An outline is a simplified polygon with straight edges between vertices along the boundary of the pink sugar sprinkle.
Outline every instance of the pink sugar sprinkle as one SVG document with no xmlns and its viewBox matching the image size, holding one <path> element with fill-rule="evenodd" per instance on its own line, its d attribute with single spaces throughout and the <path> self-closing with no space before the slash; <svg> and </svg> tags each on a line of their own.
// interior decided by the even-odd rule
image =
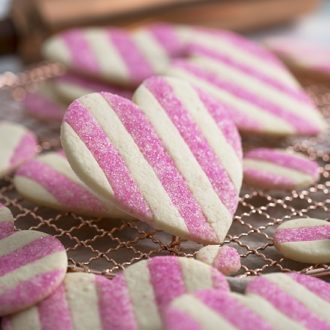
<svg viewBox="0 0 330 330">
<path fill-rule="evenodd" d="M 236 249 L 228 246 L 223 246 L 219 248 L 219 251 L 213 263 L 213 266 L 220 271 L 225 275 L 230 275 L 235 273 L 238 272 L 241 267 L 240 257 Z"/>
<path fill-rule="evenodd" d="M 4 221 L 0 220 L 0 240 L 8 236 L 12 233 L 13 233 L 15 228 L 14 225 L 14 221 Z"/>
</svg>

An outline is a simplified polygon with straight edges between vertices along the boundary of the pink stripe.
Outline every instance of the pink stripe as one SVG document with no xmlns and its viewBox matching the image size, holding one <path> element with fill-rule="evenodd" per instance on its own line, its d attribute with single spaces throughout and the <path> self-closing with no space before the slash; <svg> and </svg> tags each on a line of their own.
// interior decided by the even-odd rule
<svg viewBox="0 0 330 330">
<path fill-rule="evenodd" d="M 174 256 L 169 256 L 167 257 L 156 257 L 149 259 L 148 263 L 148 267 L 150 276 L 150 280 L 154 291 L 155 297 L 156 302 L 160 313 L 162 315 L 169 303 L 182 294 L 186 293 L 186 290 L 180 263 L 179 258 Z"/>
<path fill-rule="evenodd" d="M 297 242 L 306 241 L 325 240 L 330 239 L 330 223 L 329 225 L 319 226 L 304 227 L 290 228 L 277 229 L 274 238 L 274 240 L 278 243 Z"/>
<path fill-rule="evenodd" d="M 211 276 L 212 282 L 212 287 L 221 291 L 224 291 L 229 292 L 230 290 L 230 288 L 225 276 L 216 269 L 214 267 L 210 267 Z"/>
<path fill-rule="evenodd" d="M 204 290 L 196 293 L 195 296 L 200 300 L 207 306 L 216 312 L 233 325 L 238 329 L 250 330 L 254 329 L 263 330 L 268 330 L 273 329 L 267 322 L 258 315 L 237 300 L 229 294 L 220 293 L 219 291 L 215 290 Z"/>
<path fill-rule="evenodd" d="M 4 221 L 0 220 L 0 239 L 2 239 L 8 236 L 12 233 L 13 233 L 15 229 L 14 225 L 14 221 Z"/>
<path fill-rule="evenodd" d="M 38 183 L 44 188 L 66 209 L 79 212 L 84 212 L 97 215 L 104 214 L 106 213 L 106 209 L 104 205 L 100 200 L 81 185 L 73 181 L 50 166 L 38 160 L 32 160 L 20 167 L 16 174 L 16 175 L 28 178 Z"/>
<path fill-rule="evenodd" d="M 87 70 L 93 73 L 96 73 L 100 71 L 98 61 L 95 55 L 92 51 L 84 34 L 84 29 L 73 29 L 63 33 L 61 36 L 67 47 L 70 52 L 71 57 L 71 61 L 70 66 L 71 66 L 77 69 L 82 69 Z"/>
<path fill-rule="evenodd" d="M 0 257 L 0 276 L 4 276 L 6 274 L 15 270 L 19 272 L 18 268 L 50 255 L 57 252 L 61 252 L 65 253 L 63 245 L 55 238 L 52 236 L 44 236 L 46 237 L 39 238 L 10 253 Z"/>
<path fill-rule="evenodd" d="M 241 138 L 236 127 L 236 126 L 230 117 L 230 110 L 223 104 L 222 104 L 216 99 L 207 93 L 203 92 L 202 90 L 198 90 L 198 94 L 201 100 L 223 134 L 227 142 L 230 144 L 240 160 L 242 159 L 242 151 Z"/>
<path fill-rule="evenodd" d="M 39 92 L 32 92 L 27 94 L 23 102 L 25 108 L 26 108 L 27 112 L 31 114 L 40 119 L 47 120 L 61 121 L 63 117 L 65 111 L 64 106 L 61 106 L 55 102 L 49 99 L 44 96 Z"/>
<path fill-rule="evenodd" d="M 136 330 L 138 329 L 135 318 L 132 304 L 129 293 L 123 273 L 117 275 L 114 279 L 110 281 L 103 277 L 99 276 L 94 276 L 98 294 L 98 305 L 103 326 L 103 330 Z"/>
<path fill-rule="evenodd" d="M 202 212 L 201 208 L 194 198 L 185 180 L 177 169 L 173 160 L 168 154 L 154 130 L 141 111 L 129 101 L 125 101 L 120 97 L 113 95 L 104 93 L 103 95 L 117 114 L 127 130 L 133 137 L 140 150 L 155 172 L 174 205 L 184 219 L 190 233 L 197 237 L 203 237 L 204 239 L 213 241 L 217 238 Z"/>
<path fill-rule="evenodd" d="M 168 308 L 165 314 L 165 319 L 166 329 L 169 330 L 203 330 L 203 328 L 197 321 L 193 319 L 193 317 L 186 312 L 181 311 L 177 309 L 172 308 Z"/>
<path fill-rule="evenodd" d="M 248 91 L 233 83 L 221 79 L 220 76 L 212 72 L 207 71 L 197 66 L 186 61 L 177 61 L 176 66 L 189 72 L 199 78 L 204 80 L 212 85 L 233 95 L 240 99 L 257 106 L 266 112 L 270 113 L 288 122 L 295 128 L 298 133 L 305 134 L 314 134 L 319 133 L 320 129 L 302 117 L 270 102 L 261 95 L 257 95 Z M 230 108 L 233 112 L 233 118 L 235 121 L 235 112 L 241 110 Z M 314 111 L 312 107 L 310 111 Z M 249 116 L 244 115 L 245 117 Z"/>
<path fill-rule="evenodd" d="M 308 174 L 315 178 L 319 177 L 319 168 L 316 162 L 295 154 L 290 154 L 284 150 L 278 150 L 263 148 L 259 148 L 250 151 L 245 154 L 245 158 L 250 159 L 257 159 L 266 161 L 288 168 L 300 171 L 300 172 Z"/>
<path fill-rule="evenodd" d="M 74 329 L 71 318 L 69 306 L 66 298 L 64 285 L 62 284 L 47 298 L 37 305 L 39 318 L 42 330 L 72 330 Z"/>
<path fill-rule="evenodd" d="M 224 246 L 220 247 L 219 251 L 213 263 L 214 267 L 219 270 L 224 274 L 226 275 L 230 275 L 237 272 L 241 267 L 240 257 L 236 249 L 228 246 Z"/>
<path fill-rule="evenodd" d="M 34 278 L 20 283 L 16 287 L 9 289 L 0 295 L 0 316 L 2 316 L 17 312 L 37 303 L 51 294 L 54 290 L 62 281 L 65 275 L 66 270 L 56 270 L 44 273 L 34 277 Z"/>
<path fill-rule="evenodd" d="M 12 317 L 10 316 L 5 316 L 5 317 L 1 319 L 1 324 L 2 330 L 14 330 L 14 328 L 12 322 Z M 14 315 L 13 317 L 15 317 Z"/>
<path fill-rule="evenodd" d="M 166 112 L 176 127 L 198 162 L 208 177 L 215 191 L 220 199 L 232 215 L 236 210 L 238 202 L 238 194 L 228 174 L 222 165 L 195 122 L 190 117 L 189 113 L 184 107 L 180 100 L 176 97 L 169 83 L 162 77 L 155 77 L 149 79 L 144 82 L 145 86 L 151 91 L 162 107 Z"/>
<path fill-rule="evenodd" d="M 251 293 L 257 294 L 261 296 L 271 303 L 276 308 L 284 314 L 290 318 L 302 324 L 309 329 L 314 330 L 314 329 L 323 330 L 329 330 L 330 324 L 328 324 L 324 321 L 320 319 L 314 314 L 305 307 L 304 304 L 292 297 L 286 292 L 281 289 L 275 284 L 268 280 L 264 277 L 257 277 L 250 282 L 247 287 L 246 292 Z"/>
<path fill-rule="evenodd" d="M 275 89 L 301 102 L 306 103 L 312 105 L 311 99 L 301 90 L 293 88 L 284 84 L 280 81 L 276 80 L 260 71 L 246 65 L 242 63 L 236 61 L 232 58 L 220 52 L 220 50 L 213 50 L 209 48 L 193 43 L 189 44 L 189 53 L 208 57 L 224 63 L 225 65 L 233 67 L 233 68 L 257 79 Z"/>
<path fill-rule="evenodd" d="M 27 132 L 22 136 L 13 153 L 10 159 L 10 164 L 13 168 L 19 165 L 23 162 L 34 157 L 37 152 L 37 142 L 34 134 L 30 132 Z"/>
<path fill-rule="evenodd" d="M 133 180 L 128 169 L 118 151 L 114 148 L 109 139 L 99 124 L 91 115 L 88 110 L 83 107 L 77 100 L 69 106 L 64 119 L 73 129 L 83 141 L 94 157 L 105 174 L 113 190 L 117 202 L 138 216 L 151 218 L 152 214 L 137 185 Z"/>
<path fill-rule="evenodd" d="M 154 73 L 152 68 L 146 59 L 140 51 L 137 46 L 133 41 L 129 34 L 125 33 L 121 30 L 109 29 L 108 33 L 109 41 L 112 42 L 119 52 L 124 62 L 125 62 L 131 78 L 133 82 L 139 82 L 148 77 Z"/>
<path fill-rule="evenodd" d="M 330 284 L 325 281 L 322 280 L 314 277 L 301 274 L 297 273 L 290 273 L 289 276 L 295 280 L 298 283 L 302 285 L 309 290 L 321 298 L 325 300 L 330 303 Z"/>
</svg>

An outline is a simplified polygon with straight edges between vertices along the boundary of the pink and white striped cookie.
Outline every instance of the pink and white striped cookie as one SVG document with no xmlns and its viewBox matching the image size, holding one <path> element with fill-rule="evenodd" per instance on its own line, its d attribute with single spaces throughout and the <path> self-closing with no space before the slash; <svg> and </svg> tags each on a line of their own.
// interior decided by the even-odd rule
<svg viewBox="0 0 330 330">
<path fill-rule="evenodd" d="M 276 229 L 274 237 L 274 244 L 277 249 L 283 256 L 296 261 L 315 264 L 326 263 L 330 263 L 330 223 L 324 220 L 309 218 L 303 218 L 301 219 L 296 219 L 284 222 Z"/>
<path fill-rule="evenodd" d="M 109 93 L 92 94 L 82 97 L 71 104 L 67 111 L 62 125 L 61 140 L 70 164 L 79 177 L 90 187 L 105 198 L 113 202 L 126 212 L 156 228 L 164 230 L 172 234 L 200 242 L 217 243 L 223 240 L 231 224 L 233 215 L 237 206 L 242 177 L 241 150 L 240 139 L 235 127 L 221 108 L 205 94 L 199 93 L 188 84 L 175 78 L 155 77 L 147 80 L 138 88 L 133 97 L 139 107 L 128 100 Z"/>
<path fill-rule="evenodd" d="M 76 175 L 71 168 L 63 152 L 50 152 L 39 156 L 23 164 L 17 171 L 14 178 L 14 185 L 18 192 L 27 199 L 39 205 L 53 208 L 65 211 L 71 211 L 79 214 L 98 217 L 100 216 L 116 218 L 129 218 L 129 216 L 121 211 L 111 204 L 102 200 L 93 193 Z"/>
<path fill-rule="evenodd" d="M 229 291 L 229 286 L 224 276 L 214 268 L 203 263 L 190 258 L 171 256 L 163 256 L 161 257 L 155 257 L 141 261 L 129 267 L 115 277 L 110 283 L 106 300 L 107 309 L 105 312 L 108 319 L 108 329 L 135 329 L 152 330 L 163 329 L 163 313 L 169 303 L 177 297 L 185 293 L 189 293 L 197 290 L 209 288 L 217 288 L 218 291 L 224 293 Z"/>
<path fill-rule="evenodd" d="M 0 202 L 0 240 L 11 234 L 15 230 L 14 223 L 14 219 L 12 214 L 10 210 L 2 204 Z"/>
<path fill-rule="evenodd" d="M 109 327 L 109 319 L 107 301 L 111 295 L 109 288 L 110 281 L 104 277 L 88 273 L 68 273 L 63 282 L 56 290 L 53 294 L 36 305 L 19 313 L 3 318 L 2 323 L 3 330 L 53 330 L 57 329 L 66 330 L 89 330 L 93 329 L 98 330 L 117 329 Z M 128 323 L 127 327 L 121 329 L 132 329 Z"/>
<path fill-rule="evenodd" d="M 20 311 L 37 303 L 51 294 L 61 283 L 65 275 L 67 267 L 67 258 L 65 248 L 56 238 L 40 232 L 28 230 L 13 232 L 12 234 L 0 240 L 0 316 L 3 316 Z"/>
<path fill-rule="evenodd" d="M 47 82 L 41 82 L 34 91 L 27 92 L 26 96 L 23 100 L 23 105 L 28 113 L 32 116 L 38 119 L 46 121 L 55 122 L 60 122 L 63 117 L 65 109 L 65 105 L 54 92 L 54 87 L 53 83 Z"/>
<path fill-rule="evenodd" d="M 228 292 L 221 292 L 218 290 L 208 289 L 189 294 L 185 294 L 179 297 L 172 302 L 165 312 L 165 322 L 167 330 L 201 330 L 222 329 L 231 330 L 238 329 L 242 330 L 259 329 L 270 330 L 279 329 L 276 325 L 271 323 L 269 319 L 272 315 L 269 315 L 265 318 L 251 308 L 251 303 L 248 298 L 239 294 Z M 276 313 L 276 309 L 271 308 L 266 311 L 270 314 Z M 280 329 L 298 329 L 296 328 L 290 328 L 290 322 L 287 322 L 286 327 Z M 264 308 L 263 304 L 259 304 L 259 313 Z"/>
<path fill-rule="evenodd" d="M 20 165 L 26 161 L 34 157 L 38 151 L 37 142 L 35 135 L 23 126 L 12 122 L 0 121 L 0 130 L 1 134 L 0 145 L 0 178 L 8 174 L 14 170 Z"/>
<path fill-rule="evenodd" d="M 58 94 L 60 96 L 66 100 L 66 101 L 71 102 L 76 99 L 87 94 L 95 92 L 110 92 L 121 96 L 126 98 L 131 99 L 132 93 L 130 90 L 117 87 L 111 85 L 96 81 L 72 73 L 68 73 L 63 76 L 59 77 L 54 80 L 54 88 Z"/>
<path fill-rule="evenodd" d="M 273 273 L 253 278 L 248 284 L 246 290 L 247 296 L 258 296 L 264 299 L 270 304 L 281 314 L 292 320 L 296 324 L 296 328 L 328 330 L 330 327 L 330 317 L 329 313 L 330 307 L 330 284 L 322 280 L 309 276 L 296 273 L 285 274 L 283 273 Z M 287 326 L 280 329 L 294 329 Z"/>
<path fill-rule="evenodd" d="M 237 60 L 230 56 L 216 53 L 210 50 L 194 46 L 191 51 L 194 54 L 202 54 L 186 60 L 175 60 L 166 72 L 166 74 L 187 80 L 195 86 L 215 97 L 223 106 L 228 108 L 232 118 L 241 131 L 249 133 L 281 136 L 294 135 L 316 135 L 326 128 L 326 122 L 310 99 L 296 83 L 289 83 L 282 77 L 281 72 L 287 70 L 276 64 L 262 63 L 261 59 L 257 59 L 258 64 L 253 67 Z M 263 73 L 255 72 L 255 69 L 273 67 L 272 77 L 268 76 Z"/>
<path fill-rule="evenodd" d="M 318 164 L 314 161 L 310 160 L 302 154 L 287 150 L 276 149 L 258 148 L 250 151 L 245 154 L 243 162 L 244 172 L 244 179 L 247 184 L 253 186 L 266 189 L 301 189 L 309 186 L 317 182 L 319 178 L 319 169 Z"/>
<path fill-rule="evenodd" d="M 218 270 L 225 275 L 232 275 L 238 272 L 241 267 L 240 256 L 236 249 L 232 247 L 226 246 L 209 245 L 200 249 L 196 254 L 195 258 L 200 261 L 212 266 Z"/>
<path fill-rule="evenodd" d="M 121 85 L 128 86 L 137 85 L 146 78 L 157 73 L 164 70 L 169 61 L 169 58 L 152 58 L 153 53 L 149 54 L 149 49 L 147 44 L 138 37 L 134 37 L 129 33 L 124 30 L 113 28 L 79 28 L 65 31 L 47 40 L 43 48 L 43 54 L 47 59 L 59 62 L 71 70 L 85 75 L 90 76 Z"/>
</svg>

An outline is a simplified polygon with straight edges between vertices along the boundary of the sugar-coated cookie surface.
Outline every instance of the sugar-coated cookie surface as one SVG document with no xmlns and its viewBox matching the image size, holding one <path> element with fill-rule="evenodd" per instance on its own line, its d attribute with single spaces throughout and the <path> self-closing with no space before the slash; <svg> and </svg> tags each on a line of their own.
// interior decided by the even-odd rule
<svg viewBox="0 0 330 330">
<path fill-rule="evenodd" d="M 196 259 L 205 263 L 217 269 L 225 275 L 231 275 L 237 273 L 241 267 L 240 256 L 237 250 L 234 248 L 226 245 L 222 246 L 213 245 L 209 245 L 202 248 L 197 252 L 195 257 Z"/>
<path fill-rule="evenodd" d="M 276 228 L 274 239 L 274 244 L 278 251 L 286 257 L 296 261 L 315 264 L 324 263 L 330 263 L 330 223 L 324 220 L 309 218 L 300 218 L 302 219 L 297 219 L 286 221 Z"/>
<path fill-rule="evenodd" d="M 244 156 L 243 164 L 244 172 L 244 181 L 249 185 L 266 189 L 301 189 L 310 186 L 319 180 L 319 167 L 316 162 L 308 159 L 305 155 L 288 150 L 276 149 L 258 148 L 249 151 Z"/>
<path fill-rule="evenodd" d="M 54 88 L 59 95 L 66 100 L 70 102 L 84 95 L 95 92 L 110 92 L 130 99 L 132 96 L 132 92 L 129 90 L 104 83 L 93 80 L 89 78 L 83 77 L 72 73 L 68 73 L 59 77 L 54 80 Z"/>
<path fill-rule="evenodd" d="M 129 216 L 125 214 L 108 202 L 104 201 L 98 197 L 76 176 L 62 151 L 50 152 L 41 155 L 23 164 L 17 171 L 14 178 L 14 184 L 17 191 L 27 199 L 41 206 L 45 206 L 65 211 L 72 211 L 80 214 L 98 217 L 99 216 L 118 218 L 128 218 Z"/>
<path fill-rule="evenodd" d="M 13 232 L 14 232 L 14 219 L 12 214 L 10 210 L 2 204 L 0 202 L 0 240 L 5 237 L 9 235 Z"/>
<path fill-rule="evenodd" d="M 37 145 L 37 141 L 35 135 L 23 126 L 12 122 L 0 121 L 0 130 L 1 134 L 0 145 L 0 177 L 3 177 L 11 172 L 24 162 L 34 157 L 38 150 Z"/>
<path fill-rule="evenodd" d="M 227 292 L 229 287 L 224 276 L 214 268 L 191 258 L 171 256 L 164 256 L 160 257 L 155 257 L 141 261 L 127 268 L 121 273 L 116 276 L 110 283 L 106 297 L 108 329 L 121 329 L 152 330 L 163 329 L 164 326 L 162 316 L 168 304 L 174 299 L 182 294 L 208 288 L 217 288 L 219 292 Z"/>
<path fill-rule="evenodd" d="M 248 295 L 258 296 L 262 298 L 272 305 L 278 312 L 290 319 L 299 326 L 305 329 L 330 329 L 330 317 L 329 313 L 330 307 L 330 284 L 320 279 L 310 276 L 294 273 L 287 274 L 281 273 L 273 273 L 253 278 L 248 284 L 246 291 Z M 291 327 L 282 327 L 282 329 L 291 329 Z"/>
<path fill-rule="evenodd" d="M 66 330 L 96 330 L 119 329 L 115 327 L 109 327 L 107 299 L 112 295 L 109 289 L 109 285 L 110 281 L 104 277 L 88 273 L 68 273 L 63 282 L 56 290 L 53 294 L 38 304 L 28 309 L 16 314 L 3 318 L 2 323 L 3 330 L 19 330 L 23 329 L 28 330 L 53 330 L 57 329 Z M 128 326 L 124 329 L 133 329 Z"/>
<path fill-rule="evenodd" d="M 200 94 L 188 84 L 175 78 L 155 77 L 147 80 L 136 91 L 133 98 L 139 107 L 128 100 L 109 93 L 90 94 L 79 99 L 70 105 L 66 113 L 61 132 L 61 140 L 70 164 L 79 177 L 90 187 L 128 213 L 155 227 L 192 240 L 209 243 L 216 243 L 223 240 L 231 224 L 233 215 L 237 206 L 242 177 L 241 150 L 240 138 L 235 127 L 221 108 L 205 94 Z"/>
<path fill-rule="evenodd" d="M 67 267 L 67 256 L 64 246 L 56 238 L 40 232 L 28 230 L 13 232 L 12 234 L 0 240 L 0 316 L 3 316 L 20 311 L 37 303 L 51 294 L 61 283 L 65 275 Z"/>
<path fill-rule="evenodd" d="M 62 32 L 46 41 L 43 47 L 43 54 L 48 59 L 58 61 L 73 71 L 118 84 L 127 86 L 136 85 L 146 78 L 163 70 L 170 58 L 164 63 L 164 58 L 155 59 L 151 60 L 152 56 L 148 56 L 148 45 L 124 30 L 113 28 L 77 28 Z"/>
<path fill-rule="evenodd" d="M 28 113 L 32 116 L 38 119 L 51 122 L 60 122 L 63 117 L 65 109 L 65 105 L 63 102 L 54 91 L 54 86 L 52 82 L 41 82 L 35 90 L 27 92 L 26 96 L 23 100 L 23 105 Z"/>
<path fill-rule="evenodd" d="M 251 308 L 249 303 L 245 303 L 248 299 L 242 295 L 229 292 L 221 292 L 218 290 L 209 289 L 198 291 L 194 293 L 182 295 L 173 301 L 165 312 L 165 322 L 167 330 L 202 330 L 225 329 L 231 330 L 238 329 L 242 330 L 247 329 L 262 329 L 266 330 L 277 329 L 271 323 L 256 312 Z M 288 322 L 287 326 L 291 325 Z"/>
</svg>

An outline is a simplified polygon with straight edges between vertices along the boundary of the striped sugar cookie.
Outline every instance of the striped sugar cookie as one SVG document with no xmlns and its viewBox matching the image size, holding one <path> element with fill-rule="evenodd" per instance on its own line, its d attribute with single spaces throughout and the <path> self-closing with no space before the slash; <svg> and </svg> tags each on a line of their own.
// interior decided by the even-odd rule
<svg viewBox="0 0 330 330">
<path fill-rule="evenodd" d="M 141 261 L 129 267 L 119 274 L 111 281 L 107 291 L 104 291 L 104 301 L 106 308 L 103 314 L 107 316 L 108 324 L 107 329 L 135 329 L 152 330 L 163 329 L 162 315 L 169 303 L 174 299 L 182 294 L 187 293 L 206 288 L 216 288 L 221 292 L 227 292 L 229 288 L 225 278 L 222 274 L 215 269 L 205 264 L 190 258 L 171 256 L 163 256 L 161 257 L 155 257 Z"/>
<path fill-rule="evenodd" d="M 245 154 L 243 162 L 244 174 L 244 180 L 249 185 L 261 188 L 270 189 L 301 189 L 309 186 L 317 182 L 319 178 L 319 169 L 318 164 L 314 161 L 310 160 L 302 154 L 287 150 L 262 148 L 258 148 L 250 151 Z"/>
<path fill-rule="evenodd" d="M 90 78 L 82 77 L 72 73 L 68 73 L 63 76 L 58 77 L 54 81 L 54 88 L 58 94 L 67 101 L 71 102 L 76 99 L 87 94 L 95 92 L 110 92 L 130 99 L 132 96 L 132 92 L 129 90 L 92 80 Z"/>
<path fill-rule="evenodd" d="M 65 275 L 67 267 L 67 258 L 64 246 L 55 238 L 44 233 L 30 230 L 14 232 L 12 234 L 0 240 L 0 316 L 4 316 L 13 313 L 17 312 L 37 303 L 51 294 L 61 283 Z"/>
<path fill-rule="evenodd" d="M 265 82 L 268 79 L 259 79 L 246 68 L 237 67 L 226 62 L 223 63 L 219 60 L 214 60 L 206 56 L 196 56 L 186 60 L 180 60 L 174 61 L 166 72 L 166 74 L 187 80 L 195 86 L 215 97 L 223 106 L 228 108 L 232 118 L 241 131 L 249 133 L 263 134 L 280 136 L 295 135 L 315 135 L 319 133 L 326 127 L 326 123 L 319 112 L 309 98 L 305 94 L 300 87 L 294 86 L 290 86 L 290 93 Z M 260 59 L 258 67 L 267 67 L 267 64 L 262 65 Z M 280 72 L 282 68 L 276 69 Z"/>
<path fill-rule="evenodd" d="M 306 263 L 318 264 L 321 263 L 330 263 L 330 223 L 326 221 L 312 218 L 303 218 L 301 219 L 296 219 L 284 222 L 279 226 L 277 228 L 274 237 L 274 244 L 278 251 L 286 257 L 293 260 Z"/>
<path fill-rule="evenodd" d="M 53 122 L 60 122 L 63 117 L 65 109 L 65 104 L 59 98 L 54 91 L 53 83 L 49 82 L 41 82 L 35 90 L 28 92 L 22 102 L 25 109 L 26 109 L 27 113 L 36 118 L 41 120 Z"/>
<path fill-rule="evenodd" d="M 223 240 L 232 222 L 232 218 L 237 206 L 242 177 L 241 152 L 240 139 L 235 127 L 221 108 L 205 94 L 196 92 L 189 84 L 173 78 L 156 77 L 146 80 L 136 91 L 133 98 L 140 107 L 125 99 L 109 93 L 91 94 L 83 97 L 73 102 L 66 113 L 61 133 L 61 141 L 72 168 L 87 185 L 128 213 L 154 227 L 182 237 L 205 243 L 216 243 Z"/>
<path fill-rule="evenodd" d="M 165 322 L 167 330 L 206 330 L 221 329 L 232 330 L 236 329 L 247 330 L 252 329 L 265 330 L 280 329 L 274 325 L 268 320 L 261 316 L 251 308 L 247 298 L 239 294 L 228 292 L 222 292 L 212 289 L 207 289 L 198 291 L 194 293 L 181 295 L 171 303 L 165 312 Z M 268 313 L 272 314 L 277 311 L 272 308 L 268 308 Z M 263 304 L 259 304 L 259 308 L 264 309 Z M 290 322 L 284 324 L 287 326 L 291 325 Z M 283 329 L 293 329 L 288 327 Z"/>
<path fill-rule="evenodd" d="M 317 329 L 321 330 L 330 329 L 330 317 L 329 313 L 330 307 L 330 284 L 317 278 L 296 273 L 285 274 L 283 273 L 274 273 L 253 278 L 248 284 L 246 291 L 248 295 L 256 295 L 266 300 L 281 313 L 305 329 Z M 291 329 L 291 327 L 284 327 L 281 329 Z"/>
<path fill-rule="evenodd" d="M 1 134 L 0 145 L 0 178 L 8 174 L 15 169 L 24 162 L 34 157 L 38 150 L 37 145 L 37 141 L 35 135 L 23 126 L 15 123 L 4 121 L 0 121 L 0 130 Z"/>
<path fill-rule="evenodd" d="M 118 84 L 128 86 L 136 85 L 148 77 L 163 70 L 168 64 L 169 58 L 162 58 L 152 59 L 148 52 L 148 45 L 141 41 L 139 37 L 134 37 L 124 30 L 113 28 L 78 28 L 65 31 L 47 40 L 43 47 L 43 54 L 47 59 L 59 62 L 71 70 L 83 74 Z"/>
<path fill-rule="evenodd" d="M 14 219 L 12 214 L 10 210 L 2 204 L 0 202 L 0 240 L 11 234 L 13 231 L 14 233 Z"/>
<path fill-rule="evenodd" d="M 240 256 L 236 249 L 232 247 L 226 246 L 209 245 L 202 248 L 197 252 L 195 257 L 196 259 L 205 263 L 217 269 L 225 275 L 232 275 L 238 272 L 241 267 Z"/>
<path fill-rule="evenodd" d="M 39 205 L 53 208 L 65 211 L 72 211 L 82 215 L 99 216 L 118 218 L 128 218 L 130 217 L 108 202 L 104 201 L 95 195 L 76 175 L 71 168 L 63 152 L 58 152 L 50 152 L 39 156 L 23 164 L 17 171 L 14 178 L 14 185 L 18 192 L 27 199 Z"/>
</svg>

